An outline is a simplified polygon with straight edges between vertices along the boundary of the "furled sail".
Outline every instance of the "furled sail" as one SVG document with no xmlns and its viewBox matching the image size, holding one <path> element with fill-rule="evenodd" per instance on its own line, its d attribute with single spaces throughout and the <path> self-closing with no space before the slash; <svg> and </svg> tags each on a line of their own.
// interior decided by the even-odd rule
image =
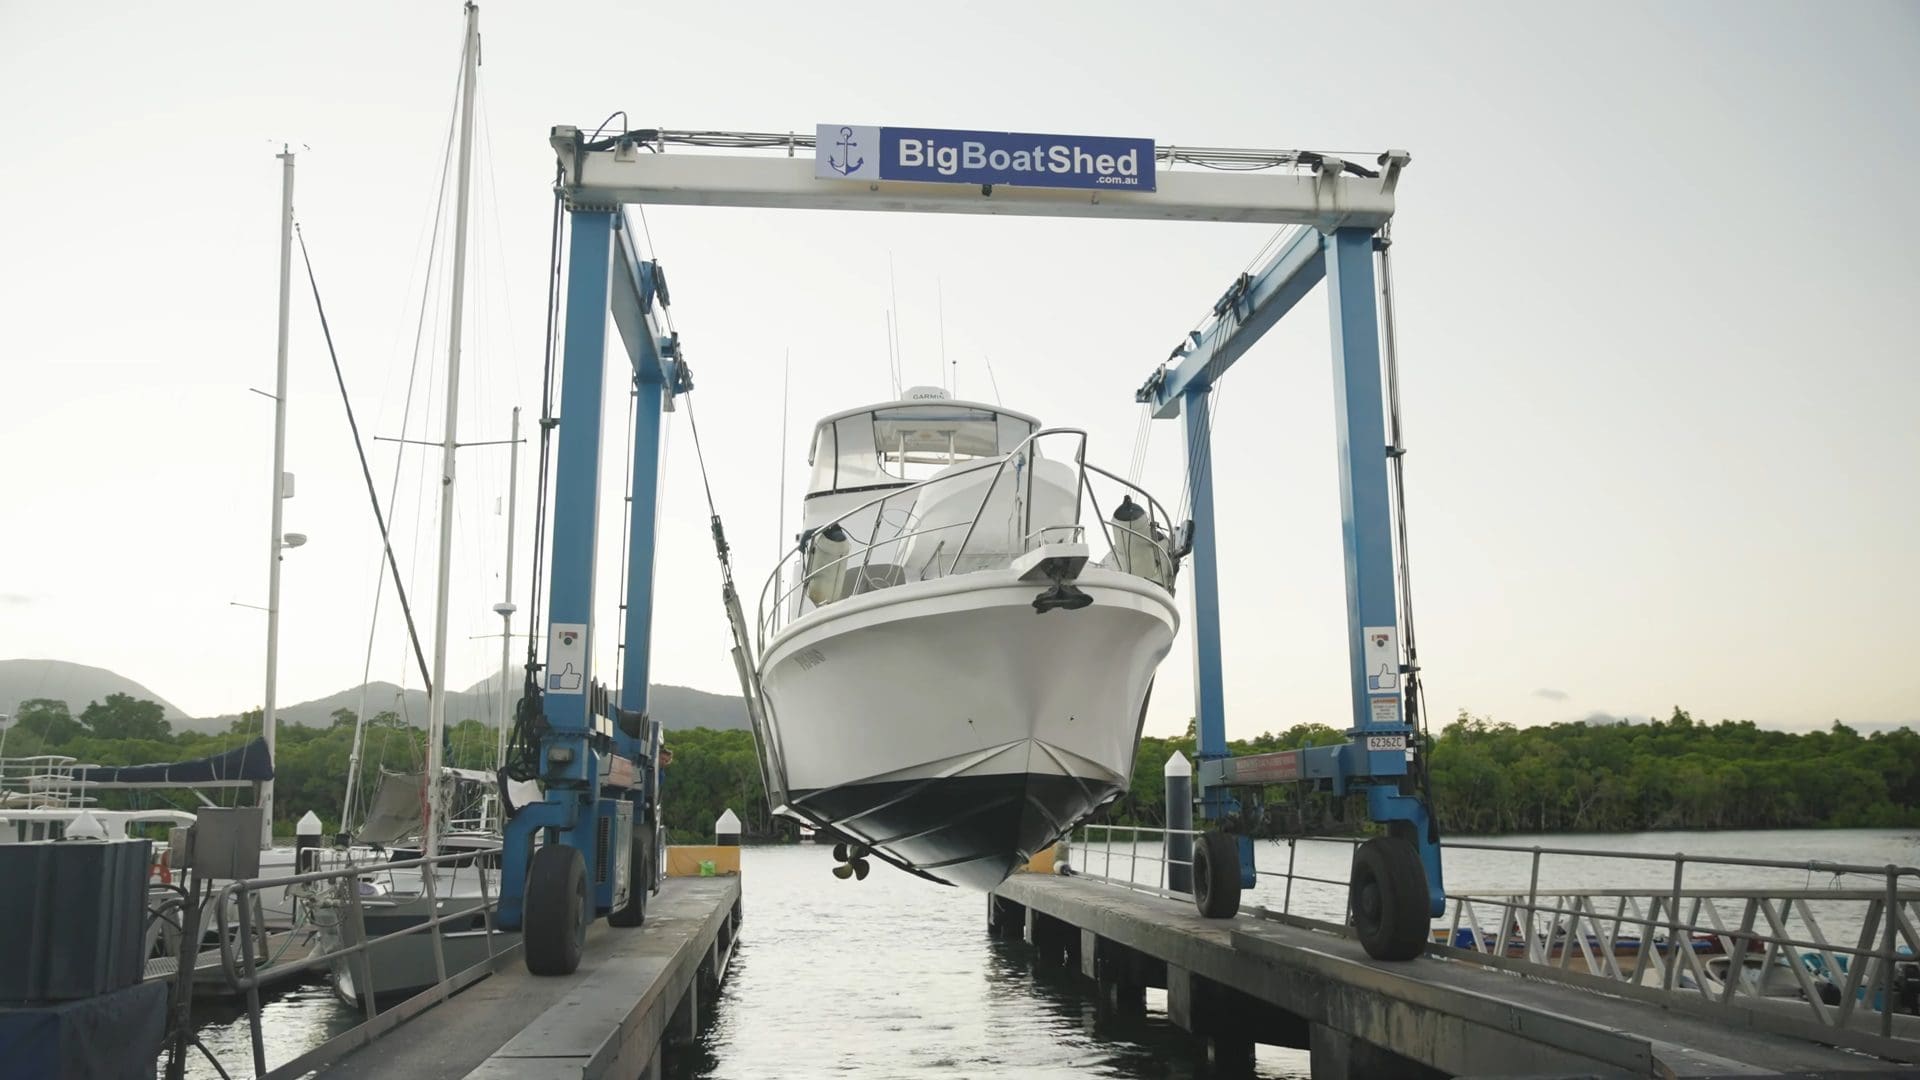
<svg viewBox="0 0 1920 1080">
<path fill-rule="evenodd" d="M 119 766 L 86 765 L 73 768 L 71 780 L 77 784 L 128 786 L 211 786 L 223 784 L 237 785 L 274 779 L 274 768 L 264 738 L 256 738 L 246 744 L 218 755 L 178 762 Z"/>
</svg>

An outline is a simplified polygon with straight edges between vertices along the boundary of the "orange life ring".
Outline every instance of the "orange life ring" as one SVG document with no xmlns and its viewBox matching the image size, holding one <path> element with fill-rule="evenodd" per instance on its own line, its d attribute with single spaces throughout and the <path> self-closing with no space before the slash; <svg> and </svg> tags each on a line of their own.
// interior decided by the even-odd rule
<svg viewBox="0 0 1920 1080">
<path fill-rule="evenodd" d="M 169 886 L 173 883 L 170 868 L 170 849 L 162 848 L 154 859 L 150 869 L 150 880 L 157 880 L 162 886 Z"/>
</svg>

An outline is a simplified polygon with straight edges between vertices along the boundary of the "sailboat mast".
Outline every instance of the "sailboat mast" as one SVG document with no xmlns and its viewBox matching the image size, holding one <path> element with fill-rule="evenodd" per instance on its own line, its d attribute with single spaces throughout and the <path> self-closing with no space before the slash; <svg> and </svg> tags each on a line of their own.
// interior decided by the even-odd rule
<svg viewBox="0 0 1920 1080">
<path fill-rule="evenodd" d="M 274 400 L 275 415 L 272 472 L 272 495 L 265 682 L 262 721 L 269 763 L 274 759 L 277 721 L 276 707 L 283 530 L 283 506 L 286 495 L 285 451 L 287 412 L 291 258 L 295 156 L 285 145 L 277 157 L 283 164 L 283 182 L 279 270 L 277 360 Z M 274 783 L 270 778 L 261 784 L 259 802 L 262 812 L 261 849 L 272 846 Z"/>
<path fill-rule="evenodd" d="M 450 574 L 452 552 L 459 401 L 459 380 L 467 242 L 474 105 L 479 45 L 477 5 L 470 2 L 465 7 L 467 25 L 463 61 L 460 139 L 452 275 L 443 455 L 432 685 L 430 691 L 427 758 L 428 812 L 424 840 L 424 855 L 435 857 L 444 814 L 441 774 L 444 765 L 442 747 L 446 718 L 446 668 Z"/>
<path fill-rule="evenodd" d="M 517 502 L 517 467 L 521 408 L 517 406 L 513 409 L 510 437 L 510 470 L 507 512 L 507 535 L 503 601 L 493 608 L 503 618 L 500 698 L 498 740 L 495 762 L 496 769 L 505 763 L 508 733 L 511 722 L 509 710 L 512 701 L 510 673 L 511 657 L 511 625 L 516 606 L 513 602 L 513 581 L 515 521 Z"/>
</svg>

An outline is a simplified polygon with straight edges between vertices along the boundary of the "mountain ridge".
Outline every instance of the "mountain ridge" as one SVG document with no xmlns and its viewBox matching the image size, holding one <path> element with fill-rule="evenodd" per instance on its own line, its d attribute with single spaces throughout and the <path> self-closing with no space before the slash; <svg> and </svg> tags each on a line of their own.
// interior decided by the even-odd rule
<svg viewBox="0 0 1920 1080">
<path fill-rule="evenodd" d="M 124 693 L 161 704 L 176 731 L 222 732 L 241 716 L 240 712 L 195 719 L 141 683 L 109 670 L 60 660 L 19 659 L 0 661 L 0 713 L 11 715 L 22 701 L 41 698 L 65 701 L 76 717 L 87 705 L 112 693 Z M 652 684 L 648 708 L 668 728 L 746 729 L 748 723 L 744 700 L 736 695 L 716 694 L 671 684 Z M 360 686 L 353 686 L 306 701 L 278 705 L 275 712 L 280 723 L 308 726 L 330 726 L 334 712 L 342 707 L 358 713 L 362 697 Z M 398 713 L 415 726 L 425 727 L 427 720 L 426 692 L 376 680 L 367 684 L 364 701 L 370 715 L 387 709 Z M 447 697 L 448 724 L 472 718 L 493 725 L 500 710 L 497 673 Z M 507 708 L 515 707 L 520 696 L 516 689 Z"/>
<path fill-rule="evenodd" d="M 0 660 L 0 713 L 12 716 L 22 702 L 35 699 L 65 700 L 76 717 L 90 702 L 103 700 L 112 693 L 124 693 L 162 705 L 167 720 L 177 724 L 192 721 L 186 712 L 139 682 L 111 670 L 63 660 L 24 658 Z"/>
</svg>

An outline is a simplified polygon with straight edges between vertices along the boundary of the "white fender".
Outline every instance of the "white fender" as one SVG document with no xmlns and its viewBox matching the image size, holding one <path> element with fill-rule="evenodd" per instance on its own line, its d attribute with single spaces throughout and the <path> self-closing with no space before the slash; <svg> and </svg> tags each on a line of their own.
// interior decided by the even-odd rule
<svg viewBox="0 0 1920 1080">
<path fill-rule="evenodd" d="M 1111 532 L 1118 568 L 1167 588 L 1171 587 L 1170 561 L 1164 547 L 1164 534 L 1150 518 L 1145 507 L 1133 502 L 1129 496 L 1125 496 L 1110 520 Z"/>
<path fill-rule="evenodd" d="M 837 522 L 814 535 L 809 544 L 804 563 L 807 597 L 816 606 L 825 606 L 844 596 L 848 566 L 843 560 L 850 547 L 849 537 Z"/>
</svg>

